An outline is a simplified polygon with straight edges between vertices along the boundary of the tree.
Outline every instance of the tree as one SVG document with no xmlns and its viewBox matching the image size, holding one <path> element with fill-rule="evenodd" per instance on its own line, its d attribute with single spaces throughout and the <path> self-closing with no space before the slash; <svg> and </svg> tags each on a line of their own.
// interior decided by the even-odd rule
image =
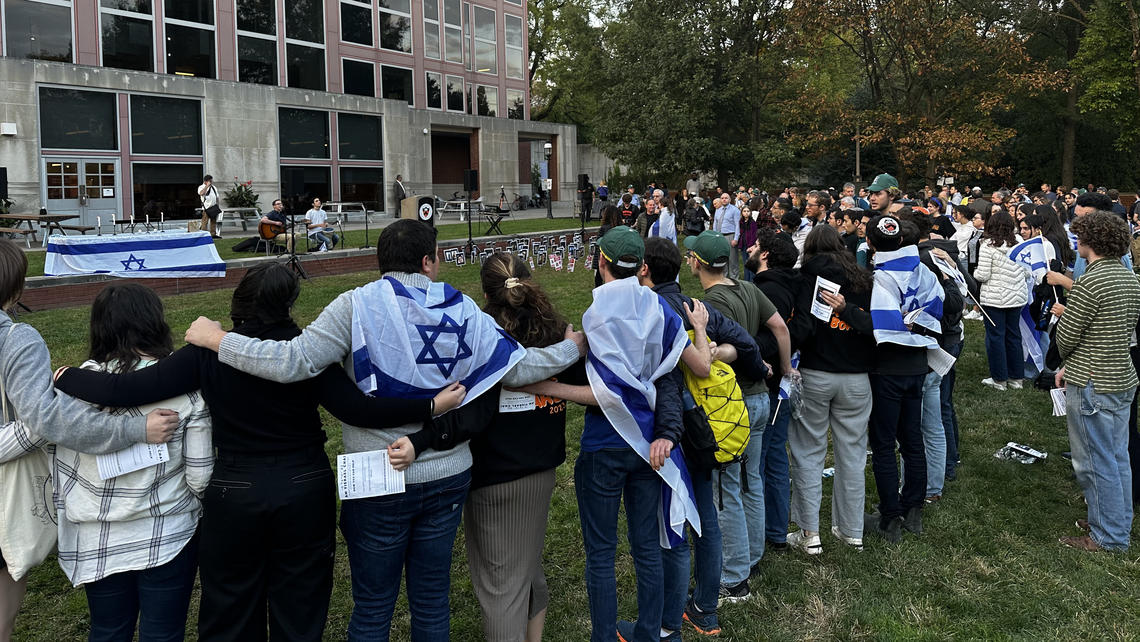
<svg viewBox="0 0 1140 642">
<path fill-rule="evenodd" d="M 579 128 L 579 140 L 590 141 L 590 127 L 597 109 L 596 97 L 602 88 L 597 86 L 594 71 L 599 53 L 598 43 L 601 37 L 601 27 L 594 26 L 589 2 L 585 0 L 530 0 L 528 7 L 529 78 L 531 90 L 531 119 L 577 124 Z"/>
<path fill-rule="evenodd" d="M 1096 113 L 1106 117 L 1119 129 L 1118 148 L 1126 148 L 1140 139 L 1140 39 L 1140 3 L 1136 0 L 1095 0 L 1091 9 L 1087 14 L 1088 25 L 1080 41 L 1080 48 L 1072 65 L 1086 88 L 1078 103 L 1082 111 Z"/>
</svg>

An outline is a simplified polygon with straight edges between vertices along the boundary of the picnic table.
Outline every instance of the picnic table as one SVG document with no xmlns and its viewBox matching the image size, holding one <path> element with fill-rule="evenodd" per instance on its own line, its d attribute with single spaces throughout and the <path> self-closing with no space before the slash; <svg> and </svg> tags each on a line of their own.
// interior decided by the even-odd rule
<svg viewBox="0 0 1140 642">
<path fill-rule="evenodd" d="M 78 214 L 4 214 L 1 218 L 18 221 L 16 227 L 2 230 L 6 232 L 10 229 L 15 231 L 10 233 L 19 233 L 24 235 L 26 246 L 31 247 L 26 236 L 31 235 L 33 242 L 37 231 L 34 224 L 38 222 L 45 230 L 42 245 L 46 247 L 47 239 L 55 229 L 60 235 L 66 235 L 65 226 L 60 225 L 64 221 L 79 218 Z M 20 226 L 26 223 L 26 232 Z"/>
</svg>

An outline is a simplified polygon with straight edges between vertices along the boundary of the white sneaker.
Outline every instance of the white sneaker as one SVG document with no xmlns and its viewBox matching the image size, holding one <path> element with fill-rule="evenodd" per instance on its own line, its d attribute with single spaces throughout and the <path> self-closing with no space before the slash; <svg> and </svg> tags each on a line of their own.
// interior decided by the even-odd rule
<svg viewBox="0 0 1140 642">
<path fill-rule="evenodd" d="M 818 555 L 822 553 L 822 546 L 821 541 L 818 535 L 814 535 L 810 537 L 805 536 L 803 529 L 788 534 L 787 539 L 787 543 L 790 547 L 798 549 L 808 555 Z"/>
<path fill-rule="evenodd" d="M 1006 382 L 1008 387 L 1012 389 L 1023 389 L 1023 381 L 1019 379 L 1011 379 Z"/>
<path fill-rule="evenodd" d="M 838 527 L 833 525 L 831 528 L 831 532 L 833 536 L 841 541 L 845 544 L 854 548 L 859 552 L 863 552 L 863 543 L 862 538 L 848 537 L 843 535 Z"/>
<path fill-rule="evenodd" d="M 327 252 L 328 248 L 326 244 L 322 244 L 318 250 L 318 252 Z"/>
<path fill-rule="evenodd" d="M 969 320 L 974 320 L 976 321 L 984 319 L 981 313 L 976 310 L 971 310 L 964 315 L 963 318 Z"/>
<path fill-rule="evenodd" d="M 1003 381 L 1004 382 L 996 382 L 991 378 L 985 378 L 980 382 L 984 385 L 1000 391 L 1005 391 L 1007 388 L 1007 383 Z M 1020 388 L 1020 382 L 1018 386 Z"/>
</svg>

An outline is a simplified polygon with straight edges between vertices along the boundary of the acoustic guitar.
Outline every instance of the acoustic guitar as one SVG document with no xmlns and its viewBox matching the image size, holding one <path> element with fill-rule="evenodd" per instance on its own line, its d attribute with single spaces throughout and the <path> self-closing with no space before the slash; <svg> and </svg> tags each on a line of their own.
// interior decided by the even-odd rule
<svg viewBox="0 0 1140 642">
<path fill-rule="evenodd" d="M 259 236 L 264 239 L 271 240 L 280 234 L 285 233 L 285 228 L 283 225 L 266 222 L 259 222 L 258 228 Z"/>
</svg>

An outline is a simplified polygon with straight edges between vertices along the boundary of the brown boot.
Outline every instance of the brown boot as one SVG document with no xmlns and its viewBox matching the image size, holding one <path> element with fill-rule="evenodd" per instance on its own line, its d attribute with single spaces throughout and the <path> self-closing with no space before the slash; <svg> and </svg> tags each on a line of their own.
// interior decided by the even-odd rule
<svg viewBox="0 0 1140 642">
<path fill-rule="evenodd" d="M 216 220 L 209 220 L 209 231 L 212 237 L 216 239 L 223 238 L 217 233 L 216 228 L 217 224 Z"/>
</svg>

